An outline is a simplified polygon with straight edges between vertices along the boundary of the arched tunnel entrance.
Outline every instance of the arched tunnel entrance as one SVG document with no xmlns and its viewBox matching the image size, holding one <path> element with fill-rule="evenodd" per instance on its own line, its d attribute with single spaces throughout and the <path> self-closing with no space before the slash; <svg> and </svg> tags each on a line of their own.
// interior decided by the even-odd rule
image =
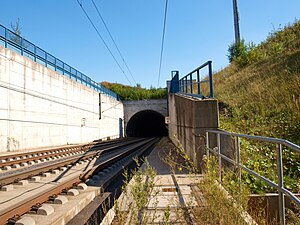
<svg viewBox="0 0 300 225">
<path fill-rule="evenodd" d="M 165 124 L 165 120 L 164 116 L 157 112 L 152 110 L 145 110 L 137 113 L 131 117 L 127 124 L 126 131 L 127 138 L 128 137 L 159 137 L 166 136 L 168 135 L 168 131 Z"/>
</svg>

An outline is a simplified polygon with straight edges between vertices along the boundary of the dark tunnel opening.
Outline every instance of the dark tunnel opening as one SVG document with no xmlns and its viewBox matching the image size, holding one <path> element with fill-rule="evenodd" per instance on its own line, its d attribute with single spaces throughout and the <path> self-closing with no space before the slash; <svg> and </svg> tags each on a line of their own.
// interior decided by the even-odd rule
<svg viewBox="0 0 300 225">
<path fill-rule="evenodd" d="M 166 127 L 165 120 L 164 116 L 159 113 L 152 110 L 145 110 L 137 113 L 133 116 L 132 116 L 127 125 L 126 129 L 126 133 L 127 137 L 158 137 L 167 136 L 168 134 L 168 130 Z"/>
</svg>

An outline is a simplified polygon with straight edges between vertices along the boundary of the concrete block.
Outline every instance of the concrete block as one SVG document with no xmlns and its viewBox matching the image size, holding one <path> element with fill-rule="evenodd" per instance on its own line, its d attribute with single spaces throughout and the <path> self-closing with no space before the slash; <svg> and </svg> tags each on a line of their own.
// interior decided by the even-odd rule
<svg viewBox="0 0 300 225">
<path fill-rule="evenodd" d="M 77 185 L 76 189 L 81 190 L 86 190 L 87 189 L 87 185 L 85 183 L 81 183 Z"/>
<path fill-rule="evenodd" d="M 41 163 L 41 160 L 35 160 L 35 163 Z"/>
<path fill-rule="evenodd" d="M 54 204 L 64 204 L 68 202 L 68 201 L 67 197 L 60 195 L 58 196 L 54 199 Z"/>
<path fill-rule="evenodd" d="M 30 183 L 29 182 L 28 180 L 21 180 L 16 183 L 15 184 L 17 185 L 24 186 Z"/>
<path fill-rule="evenodd" d="M 1 191 L 10 191 L 14 189 L 13 185 L 6 185 L 1 187 Z"/>
<path fill-rule="evenodd" d="M 11 167 L 14 168 L 20 168 L 21 167 L 20 164 L 15 164 Z"/>
<path fill-rule="evenodd" d="M 59 174 L 60 172 L 60 171 L 56 169 L 57 170 L 52 170 L 51 173 L 54 174 Z"/>
<path fill-rule="evenodd" d="M 53 213 L 54 212 L 54 208 L 50 205 L 48 204 L 44 204 L 37 210 L 37 214 L 40 215 L 49 215 Z"/>
<path fill-rule="evenodd" d="M 7 161 L 4 159 L 0 159 L 0 163 L 3 163 Z"/>
<path fill-rule="evenodd" d="M 29 160 L 28 165 L 34 165 L 36 163 L 34 161 L 30 161 Z"/>
<path fill-rule="evenodd" d="M 44 173 L 43 172 L 42 177 L 50 177 L 52 175 L 48 172 Z"/>
<path fill-rule="evenodd" d="M 68 169 L 66 167 L 62 167 L 58 169 L 61 171 L 66 171 Z"/>
<path fill-rule="evenodd" d="M 27 162 L 23 162 L 19 165 L 24 166 L 28 166 L 28 163 Z"/>
<path fill-rule="evenodd" d="M 30 181 L 33 182 L 37 182 L 41 180 L 41 177 L 39 176 L 34 176 L 30 178 Z"/>
<path fill-rule="evenodd" d="M 26 216 L 22 218 L 21 219 L 16 221 L 15 225 L 35 225 L 36 223 L 34 219 L 30 217 Z"/>
<path fill-rule="evenodd" d="M 74 196 L 75 196 L 79 195 L 79 191 L 76 189 L 70 189 L 67 191 L 67 195 Z"/>
<path fill-rule="evenodd" d="M 11 166 L 5 166 L 1 169 L 6 170 L 11 170 L 12 169 Z"/>
</svg>

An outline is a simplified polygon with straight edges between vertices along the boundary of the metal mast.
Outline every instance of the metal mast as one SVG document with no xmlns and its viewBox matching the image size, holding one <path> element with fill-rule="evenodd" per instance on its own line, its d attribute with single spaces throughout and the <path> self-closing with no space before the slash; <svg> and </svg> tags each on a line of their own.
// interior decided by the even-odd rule
<svg viewBox="0 0 300 225">
<path fill-rule="evenodd" d="M 239 21 L 239 15 L 238 11 L 237 0 L 233 0 L 233 6 L 234 22 L 235 36 L 235 40 L 236 44 L 240 42 L 240 36 Z"/>
</svg>

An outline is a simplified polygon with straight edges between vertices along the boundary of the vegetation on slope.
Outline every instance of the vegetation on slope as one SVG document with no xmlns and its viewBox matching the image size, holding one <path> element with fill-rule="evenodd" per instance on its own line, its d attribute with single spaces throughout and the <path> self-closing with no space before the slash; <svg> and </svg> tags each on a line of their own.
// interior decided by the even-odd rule
<svg viewBox="0 0 300 225">
<path fill-rule="evenodd" d="M 233 57 L 232 62 L 228 67 L 214 75 L 215 94 L 223 106 L 221 111 L 222 115 L 223 127 L 240 132 L 244 132 L 252 134 L 269 136 L 287 139 L 294 142 L 300 143 L 300 138 L 299 134 L 300 130 L 300 21 L 282 30 L 277 31 L 271 34 L 266 41 L 257 46 L 253 44 L 248 44 L 239 56 Z"/>
<path fill-rule="evenodd" d="M 137 85 L 133 87 L 116 83 L 111 83 L 104 81 L 106 82 L 101 82 L 102 85 L 114 92 L 118 94 L 122 100 L 133 100 L 154 99 L 162 99 L 167 98 L 167 92 L 166 88 L 156 88 L 150 87 L 150 89 L 142 88 L 141 85 L 137 84 Z"/>
<path fill-rule="evenodd" d="M 229 46 L 229 59 L 231 63 L 228 67 L 214 75 L 215 95 L 220 102 L 220 114 L 221 128 L 236 132 L 272 137 L 281 138 L 300 144 L 300 21 L 297 21 L 293 24 L 270 34 L 267 40 L 258 45 L 251 43 L 247 44 L 243 40 L 238 46 L 234 45 Z M 253 146 L 252 143 L 245 142 L 241 143 L 248 149 L 246 165 L 275 181 L 277 180 L 276 168 L 275 151 L 274 146 L 270 147 Z M 300 189 L 299 185 L 300 169 L 300 154 L 296 154 L 291 151 L 284 151 L 285 179 L 285 184 L 290 189 L 296 191 Z M 263 182 L 259 182 L 249 175 L 246 179 L 246 181 L 255 193 L 259 190 L 270 191 Z"/>
</svg>

